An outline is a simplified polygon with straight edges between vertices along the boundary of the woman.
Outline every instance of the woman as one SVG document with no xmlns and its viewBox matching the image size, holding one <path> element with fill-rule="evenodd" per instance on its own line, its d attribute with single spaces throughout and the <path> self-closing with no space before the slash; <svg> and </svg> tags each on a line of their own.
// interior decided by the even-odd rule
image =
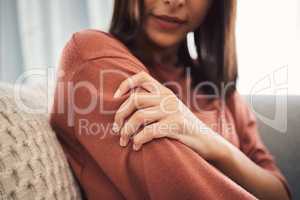
<svg viewBox="0 0 300 200">
<path fill-rule="evenodd" d="M 236 90 L 237 70 L 234 33 L 236 1 L 190 0 L 116 0 L 110 33 L 93 30 L 87 30 L 75 33 L 66 46 L 62 55 L 59 76 L 51 119 L 51 123 L 61 142 L 74 172 L 88 199 L 257 199 L 289 199 L 290 195 L 287 183 L 275 163 L 272 156 L 261 141 L 258 133 L 254 116 Z M 187 48 L 187 36 L 188 32 L 194 32 L 195 43 L 198 55 L 197 59 L 192 59 Z"/>
</svg>

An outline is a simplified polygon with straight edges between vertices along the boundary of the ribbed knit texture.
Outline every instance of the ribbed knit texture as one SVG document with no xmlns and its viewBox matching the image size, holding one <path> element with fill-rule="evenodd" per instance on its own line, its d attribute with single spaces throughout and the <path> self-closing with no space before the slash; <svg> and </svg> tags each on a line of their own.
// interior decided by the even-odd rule
<svg viewBox="0 0 300 200">
<path fill-rule="evenodd" d="M 22 101 L 15 101 L 14 95 L 14 91 L 12 87 L 4 84 L 0 84 L 0 199 L 15 200 L 54 199 L 60 200 L 81 199 L 80 193 L 68 163 L 61 147 L 57 139 L 48 122 L 47 112 L 40 114 L 31 114 L 19 106 L 16 102 L 20 102 L 30 108 L 46 108 L 45 96 L 42 96 L 38 93 L 26 89 L 22 89 Z"/>
</svg>

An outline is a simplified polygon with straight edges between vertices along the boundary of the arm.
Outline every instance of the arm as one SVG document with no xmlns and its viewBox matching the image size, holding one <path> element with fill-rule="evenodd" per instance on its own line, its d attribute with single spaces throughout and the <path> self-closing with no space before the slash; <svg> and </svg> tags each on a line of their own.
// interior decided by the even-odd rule
<svg viewBox="0 0 300 200">
<path fill-rule="evenodd" d="M 275 176 L 267 170 L 263 169 L 251 160 L 244 154 L 238 149 L 234 145 L 228 144 L 226 152 L 227 152 L 226 156 L 225 156 L 216 163 L 216 167 L 233 180 L 250 192 L 259 199 L 274 200 L 278 199 L 279 200 L 285 200 L 289 199 L 288 195 L 283 185 L 276 176 Z"/>
<path fill-rule="evenodd" d="M 69 110 L 72 117 L 70 122 L 74 121 L 74 126 L 71 130 L 82 150 L 78 152 L 79 156 L 84 158 L 84 167 L 79 176 L 82 185 L 88 196 L 92 199 L 104 194 L 113 198 L 142 199 L 205 199 L 209 200 L 218 199 L 239 199 L 243 200 L 248 199 L 255 199 L 255 197 L 224 175 L 189 148 L 181 143 L 170 139 L 165 138 L 159 139 L 145 145 L 141 151 L 137 152 L 133 151 L 130 147 L 122 148 L 119 145 L 119 137 L 110 132 L 111 125 L 114 120 L 115 111 L 129 95 L 116 99 L 112 98 L 114 92 L 121 82 L 131 75 L 137 73 L 142 69 L 134 62 L 120 54 L 120 57 L 114 57 L 110 52 L 110 56 L 102 57 L 97 56 L 93 57 L 89 60 L 82 61 L 78 63 L 71 62 L 73 66 L 68 66 L 68 61 L 78 57 L 79 53 L 75 50 L 79 48 L 81 58 L 85 53 L 90 56 L 88 52 L 82 52 L 82 46 L 88 47 L 92 45 L 87 42 L 85 37 L 81 35 L 77 41 L 78 47 L 75 48 L 74 40 L 70 42 L 70 46 L 62 57 L 62 66 L 66 69 L 72 70 L 61 81 L 64 83 L 70 82 L 76 85 L 77 83 L 86 82 L 94 89 L 90 89 L 86 87 L 77 87 L 71 102 L 79 108 L 87 107 L 94 98 L 98 100 L 94 108 L 89 112 L 80 112 L 74 108 L 68 99 L 64 100 L 65 105 Z M 92 129 L 82 127 L 82 120 L 90 124 L 101 125 L 99 131 L 92 131 Z M 103 76 L 98 76 L 107 70 L 116 70 L 120 73 L 111 74 L 107 73 Z M 99 49 L 92 52 L 96 55 Z"/>
<path fill-rule="evenodd" d="M 222 174 L 205 160 L 199 156 L 192 150 L 181 143 L 174 140 L 164 138 L 155 140 L 147 144 L 138 152 L 134 152 L 131 147 L 123 148 L 119 146 L 119 137 L 111 133 L 106 133 L 102 132 L 98 135 L 93 134 L 86 130 L 80 130 L 80 120 L 84 119 L 91 123 L 99 123 L 104 127 L 110 127 L 113 121 L 114 113 L 110 114 L 106 114 L 103 112 L 98 112 L 99 108 L 98 105 L 96 110 L 88 114 L 83 114 L 75 113 L 75 132 L 79 141 L 84 147 L 92 158 L 116 187 L 126 198 L 131 199 L 145 198 L 145 195 L 152 199 L 236 199 L 256 199 L 251 194 Z M 113 92 L 119 83 L 112 82 L 108 75 L 101 83 L 105 84 L 103 91 L 99 91 L 93 95 L 102 94 L 101 98 L 104 100 L 102 106 L 107 109 L 113 109 L 118 107 L 128 96 L 112 100 Z M 95 74 L 99 74 L 99 70 L 104 69 L 102 66 L 110 66 L 112 65 L 102 60 L 80 71 L 74 78 L 75 82 L 89 80 L 92 84 L 96 86 L 100 83 L 97 78 L 92 78 Z M 76 105 L 83 106 L 90 101 L 79 97 L 89 96 L 86 89 L 82 88 L 77 90 L 75 98 Z M 113 80 L 122 80 L 122 78 L 115 75 Z M 87 176 L 88 171 L 86 168 L 86 174 Z"/>
<path fill-rule="evenodd" d="M 218 134 L 208 130 L 208 134 L 203 134 L 207 131 L 201 128 L 206 126 L 185 106 L 178 101 L 174 94 L 151 77 L 145 73 L 139 73 L 122 82 L 117 91 L 115 96 L 119 97 L 133 88 L 140 87 L 145 89 L 149 92 L 139 96 L 135 91 L 127 102 L 123 103 L 115 119 L 116 123 L 116 127 L 120 127 L 120 131 L 116 130 L 121 136 L 121 140 L 125 140 L 124 144 L 121 142 L 121 146 L 127 146 L 128 138 L 133 135 L 134 146 L 137 151 L 144 144 L 160 137 L 167 137 L 178 140 L 195 150 L 200 156 L 206 160 L 214 161 L 216 165 L 221 171 L 248 191 L 260 198 L 265 199 L 288 199 L 288 196 L 283 186 L 277 178 L 267 170 L 262 168 L 250 159 L 237 148 Z M 266 149 L 262 144 L 255 131 L 255 121 L 249 115 L 249 111 L 245 104 L 241 103 L 238 110 L 243 110 L 237 116 L 239 119 L 244 118 L 238 123 L 243 124 L 239 134 L 244 136 L 241 141 L 242 149 L 244 141 L 251 141 L 252 146 L 249 146 L 247 152 L 254 152 L 251 156 L 257 163 L 266 162 L 273 163 L 272 159 Z M 170 126 L 175 124 L 182 128 L 176 130 L 172 129 L 159 129 L 162 127 Z M 140 131 L 136 131 L 142 124 L 146 124 L 146 128 Z M 156 135 L 151 134 L 158 127 Z M 163 108 L 170 108 L 167 113 Z M 127 121 L 125 121 L 126 116 L 130 116 Z M 200 127 L 194 131 L 194 127 Z M 262 158 L 256 158 L 258 154 Z M 155 92 L 151 91 L 155 88 Z M 135 125 L 135 129 L 131 128 Z M 188 127 L 187 129 L 181 127 Z"/>
<path fill-rule="evenodd" d="M 270 153 L 261 140 L 257 129 L 256 118 L 242 98 L 236 91 L 229 100 L 228 104 L 230 108 L 236 123 L 236 127 L 240 140 L 240 149 L 228 143 L 226 150 L 223 152 L 227 152 L 223 158 L 219 160 L 216 164 L 221 171 L 231 178 L 260 199 L 290 199 L 291 196 L 287 182 L 276 165 L 272 155 Z"/>
</svg>

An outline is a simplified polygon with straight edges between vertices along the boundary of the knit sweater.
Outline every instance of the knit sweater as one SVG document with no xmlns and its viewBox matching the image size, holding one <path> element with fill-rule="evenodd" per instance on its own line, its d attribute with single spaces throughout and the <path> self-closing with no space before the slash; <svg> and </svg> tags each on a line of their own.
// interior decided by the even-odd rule
<svg viewBox="0 0 300 200">
<path fill-rule="evenodd" d="M 157 139 L 148 143 L 138 152 L 133 151 L 131 145 L 125 148 L 119 147 L 119 138 L 111 130 L 115 112 L 130 94 L 128 93 L 119 98 L 114 99 L 113 95 L 120 83 L 128 77 L 141 71 L 147 72 L 162 83 L 169 81 L 176 81 L 182 88 L 186 88 L 179 97 L 193 111 L 195 115 L 210 127 L 238 148 L 253 161 L 276 176 L 285 186 L 288 190 L 287 182 L 276 165 L 274 159 L 261 140 L 258 131 L 255 117 L 245 102 L 237 92 L 231 95 L 225 106 L 221 108 L 221 103 L 217 100 L 209 103 L 204 99 L 197 101 L 197 105 L 188 105 L 190 80 L 180 76 L 181 72 L 172 68 L 160 66 L 146 66 L 135 57 L 125 45 L 108 33 L 94 30 L 85 30 L 74 34 L 67 44 L 62 54 L 59 71 L 60 75 L 57 84 L 51 120 L 51 124 L 56 131 L 74 171 L 88 199 L 203 199 L 207 200 L 224 199 L 256 199 L 255 197 L 225 175 L 187 146 L 177 141 L 166 138 Z M 176 94 L 176 88 L 169 86 Z M 93 106 L 90 102 L 96 102 Z M 204 108 L 199 110 L 197 106 Z M 89 110 L 82 110 L 89 107 Z"/>
</svg>

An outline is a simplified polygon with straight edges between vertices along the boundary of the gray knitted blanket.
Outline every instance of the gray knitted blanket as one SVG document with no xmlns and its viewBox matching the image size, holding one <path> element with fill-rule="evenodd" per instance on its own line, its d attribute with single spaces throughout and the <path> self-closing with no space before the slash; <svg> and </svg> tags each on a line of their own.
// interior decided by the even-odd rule
<svg viewBox="0 0 300 200">
<path fill-rule="evenodd" d="M 58 200 L 81 199 L 80 193 L 62 149 L 57 139 L 48 122 L 47 108 L 45 98 L 42 94 L 25 88 L 22 89 L 22 94 L 16 95 L 12 86 L 6 84 L 0 83 L 0 199 L 10 200 L 56 199 Z M 31 110 L 44 109 L 45 113 L 30 113 Z"/>
</svg>

